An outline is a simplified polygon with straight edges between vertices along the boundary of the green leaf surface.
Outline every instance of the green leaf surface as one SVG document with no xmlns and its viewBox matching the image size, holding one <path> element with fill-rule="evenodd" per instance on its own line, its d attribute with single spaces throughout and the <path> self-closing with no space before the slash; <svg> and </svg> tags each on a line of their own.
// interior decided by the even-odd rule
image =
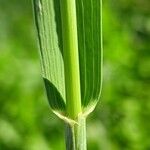
<svg viewBox="0 0 150 150">
<path fill-rule="evenodd" d="M 64 110 L 65 100 L 65 89 L 64 70 L 64 64 L 62 55 L 62 51 L 61 44 L 62 44 L 61 39 L 61 26 L 59 18 L 60 13 L 59 10 L 59 2 L 57 3 L 53 3 L 57 1 L 55 0 L 33 0 L 34 4 L 35 18 L 38 34 L 40 50 L 40 54 L 42 69 L 42 77 L 43 77 L 47 93 L 49 102 L 52 107 L 52 109 L 61 111 Z M 57 6 L 54 5 L 57 4 Z"/>
<path fill-rule="evenodd" d="M 63 18 L 61 12 L 61 6 L 64 3 L 59 0 L 34 0 L 34 5 L 35 17 L 38 34 L 40 46 L 40 53 L 42 69 L 42 75 L 44 79 L 45 85 L 47 92 L 49 102 L 53 110 L 57 110 L 62 111 L 66 113 L 66 89 L 65 81 L 66 71 L 64 71 L 65 66 L 64 59 L 64 52 L 63 37 L 62 20 Z M 100 97 L 102 78 L 102 12 L 102 7 L 101 0 L 76 0 L 77 36 L 78 40 L 79 66 L 80 70 L 79 71 L 80 77 L 81 97 L 82 109 L 92 109 L 96 104 Z"/>
<path fill-rule="evenodd" d="M 81 96 L 83 108 L 91 104 L 96 104 L 96 103 L 99 99 L 101 90 L 102 76 L 102 25 L 102 5 L 101 0 L 76 0 L 77 8 L 77 12 L 78 32 L 79 52 L 80 64 L 80 71 L 81 91 Z"/>
</svg>

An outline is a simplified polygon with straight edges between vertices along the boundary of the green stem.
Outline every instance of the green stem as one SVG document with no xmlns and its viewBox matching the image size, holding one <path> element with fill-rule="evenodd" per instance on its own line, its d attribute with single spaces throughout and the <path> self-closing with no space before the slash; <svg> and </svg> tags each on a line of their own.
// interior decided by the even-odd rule
<svg viewBox="0 0 150 150">
<path fill-rule="evenodd" d="M 83 117 L 79 117 L 78 120 L 78 124 L 75 124 L 71 126 L 72 125 L 67 124 L 66 131 L 66 150 L 85 150 L 87 149 L 86 144 L 86 119 Z"/>
<path fill-rule="evenodd" d="M 62 19 L 63 45 L 64 62 L 65 70 L 65 78 L 66 94 L 66 98 L 67 114 L 69 117 L 75 120 L 81 112 L 81 101 L 80 84 L 79 65 L 78 47 L 77 28 L 76 9 L 76 5 L 75 0 L 60 0 L 61 8 Z"/>
<path fill-rule="evenodd" d="M 84 117 L 81 117 L 81 102 L 80 83 L 79 64 L 78 47 L 77 24 L 76 11 L 76 7 L 75 0 L 60 0 L 61 7 L 62 21 L 63 41 L 63 52 L 64 56 L 65 76 L 66 96 L 67 116 L 68 114 L 69 118 L 73 119 L 78 123 L 71 125 L 72 124 L 67 124 L 66 133 L 66 150 L 86 150 L 86 122 Z"/>
</svg>

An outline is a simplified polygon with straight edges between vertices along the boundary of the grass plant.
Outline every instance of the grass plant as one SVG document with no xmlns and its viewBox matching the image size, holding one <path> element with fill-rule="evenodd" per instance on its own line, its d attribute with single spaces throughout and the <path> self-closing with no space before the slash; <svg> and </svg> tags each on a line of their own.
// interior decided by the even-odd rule
<svg viewBox="0 0 150 150">
<path fill-rule="evenodd" d="M 96 105 L 100 97 L 102 81 L 102 4 L 101 0 L 33 0 L 34 11 L 37 30 L 39 42 L 41 63 L 42 67 L 42 76 L 44 80 L 45 85 L 48 99 L 53 112 L 59 117 L 65 121 L 66 125 L 66 150 L 87 150 L 86 137 L 86 118 L 90 112 L 92 112 Z"/>
</svg>

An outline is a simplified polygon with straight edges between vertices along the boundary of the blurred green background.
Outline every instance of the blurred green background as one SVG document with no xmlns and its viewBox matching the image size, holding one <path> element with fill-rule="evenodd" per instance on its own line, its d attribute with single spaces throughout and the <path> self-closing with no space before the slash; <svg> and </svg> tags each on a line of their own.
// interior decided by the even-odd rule
<svg viewBox="0 0 150 150">
<path fill-rule="evenodd" d="M 104 54 L 104 79 L 101 100 L 96 109 L 88 118 L 87 133 L 89 150 L 150 150 L 150 0 L 103 0 L 103 20 Z M 65 150 L 64 133 L 64 124 L 57 117 L 53 115 L 50 109 L 45 95 L 44 88 L 40 72 L 40 67 L 35 28 L 32 13 L 32 4 L 31 0 L 0 0 L 0 150 Z"/>
</svg>

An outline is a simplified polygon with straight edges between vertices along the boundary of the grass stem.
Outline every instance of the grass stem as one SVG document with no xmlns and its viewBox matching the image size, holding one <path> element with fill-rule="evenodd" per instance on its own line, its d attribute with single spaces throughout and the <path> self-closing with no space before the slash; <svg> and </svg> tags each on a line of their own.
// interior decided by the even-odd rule
<svg viewBox="0 0 150 150">
<path fill-rule="evenodd" d="M 66 96 L 66 103 L 68 116 L 73 119 L 76 119 L 81 111 L 81 101 L 80 84 L 79 65 L 78 46 L 77 28 L 76 9 L 76 5 L 75 0 L 61 0 L 60 2 L 61 6 L 62 22 L 63 42 L 63 48 L 64 60 L 65 72 L 65 76 Z"/>
</svg>

